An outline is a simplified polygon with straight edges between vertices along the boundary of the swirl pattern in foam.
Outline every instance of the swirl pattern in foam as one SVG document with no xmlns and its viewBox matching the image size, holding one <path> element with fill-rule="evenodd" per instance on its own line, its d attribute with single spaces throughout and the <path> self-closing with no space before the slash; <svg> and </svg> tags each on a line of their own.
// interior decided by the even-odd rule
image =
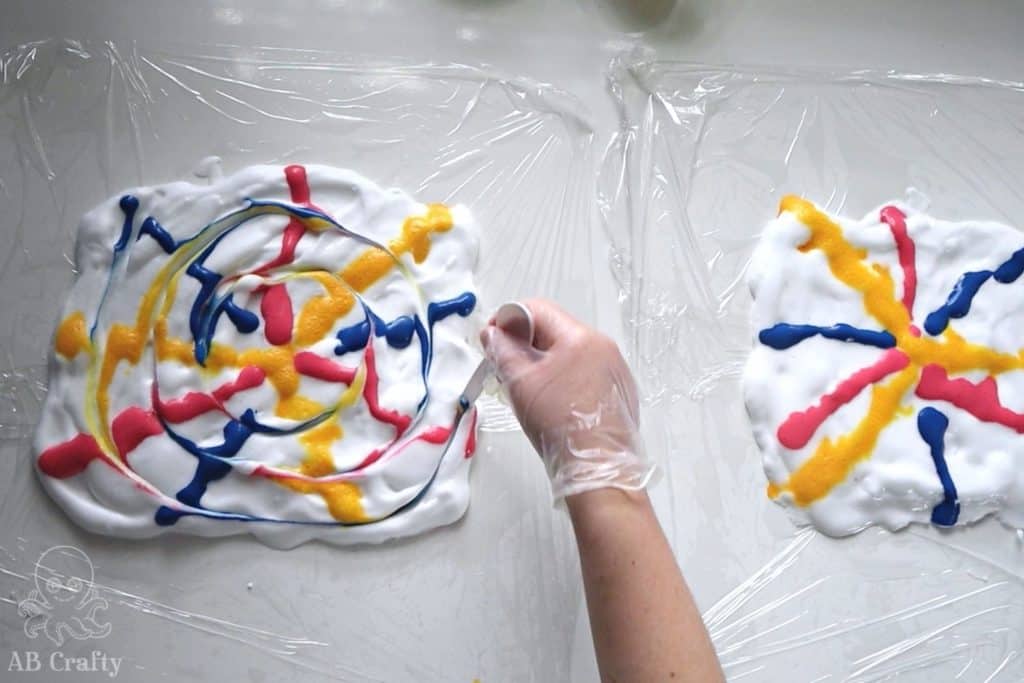
<svg viewBox="0 0 1024 683">
<path fill-rule="evenodd" d="M 946 222 L 898 205 L 888 205 L 857 222 L 829 216 L 808 201 L 792 196 L 783 199 L 778 218 L 768 225 L 750 263 L 748 281 L 754 298 L 753 321 L 757 337 L 743 377 L 746 404 L 769 481 L 768 495 L 829 535 L 849 535 L 875 523 L 895 530 L 915 521 L 945 526 L 972 522 L 994 512 L 1008 525 L 1024 527 L 1024 298 L 1024 236 L 1007 226 L 988 222 Z"/>
<path fill-rule="evenodd" d="M 475 446 L 476 408 L 459 406 L 460 394 L 481 357 L 468 343 L 476 301 L 472 273 L 479 247 L 476 232 L 466 208 L 419 204 L 398 190 L 384 190 L 349 170 L 295 166 L 252 167 L 208 186 L 180 183 L 137 189 L 108 201 L 82 218 L 76 253 L 77 278 L 55 336 L 48 395 L 36 437 L 37 469 L 48 493 L 82 526 L 103 534 L 139 538 L 171 531 L 211 536 L 250 532 L 273 546 L 290 547 L 315 537 L 339 544 L 374 542 L 417 533 L 458 520 L 468 505 L 468 468 Z"/>
</svg>

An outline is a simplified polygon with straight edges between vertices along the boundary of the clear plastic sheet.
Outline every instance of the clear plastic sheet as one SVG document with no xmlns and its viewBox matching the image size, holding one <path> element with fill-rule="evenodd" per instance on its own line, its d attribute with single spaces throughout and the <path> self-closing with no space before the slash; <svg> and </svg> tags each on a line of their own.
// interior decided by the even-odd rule
<svg viewBox="0 0 1024 683">
<path fill-rule="evenodd" d="M 1014 681 L 1024 677 L 1024 535 L 991 522 L 945 532 L 919 527 L 897 534 L 872 529 L 847 539 L 834 540 L 794 527 L 764 495 L 764 477 L 742 403 L 740 376 L 750 342 L 744 269 L 763 225 L 773 216 L 782 193 L 799 193 L 834 211 L 858 217 L 887 199 L 903 197 L 941 217 L 988 218 L 1019 225 L 1023 207 L 1024 142 L 1018 125 L 1024 114 L 1024 85 L 951 76 L 878 72 L 836 72 L 720 67 L 657 61 L 652 54 L 633 52 L 614 61 L 608 86 L 619 107 L 622 126 L 607 149 L 599 183 L 600 207 L 622 301 L 626 346 L 647 398 L 645 439 L 661 460 L 668 483 L 654 494 L 689 581 L 717 602 L 702 600 L 709 628 L 730 680 L 872 681 L 901 680 Z"/>
<path fill-rule="evenodd" d="M 473 472 L 471 512 L 454 527 L 383 547 L 341 551 L 314 543 L 284 554 L 247 540 L 178 538 L 132 544 L 92 536 L 78 529 L 47 499 L 32 473 L 30 439 L 45 386 L 46 352 L 71 274 L 74 231 L 81 213 L 124 187 L 215 175 L 257 163 L 321 163 L 355 169 L 384 186 L 399 186 L 422 200 L 467 204 L 483 229 L 478 279 L 484 308 L 527 294 L 556 297 L 585 319 L 594 317 L 592 129 L 576 100 L 549 86 L 458 64 L 381 64 L 325 52 L 226 46 L 142 47 L 134 43 L 52 40 L 9 46 L 0 54 L 0 226 L 6 246 L 0 258 L 0 598 L 0 649 L 87 656 L 95 648 L 124 659 L 119 680 L 151 680 L 161 676 L 237 680 L 471 680 L 499 675 L 506 680 L 564 680 L 582 607 L 578 568 L 566 518 L 552 514 L 546 476 L 506 409 L 493 401 L 484 403 L 484 435 Z M 33 588 L 40 553 L 62 543 L 84 551 L 95 569 L 94 588 L 107 605 L 97 617 L 113 627 L 103 641 L 70 639 L 59 648 L 42 638 L 29 639 L 19 607 Z"/>
</svg>

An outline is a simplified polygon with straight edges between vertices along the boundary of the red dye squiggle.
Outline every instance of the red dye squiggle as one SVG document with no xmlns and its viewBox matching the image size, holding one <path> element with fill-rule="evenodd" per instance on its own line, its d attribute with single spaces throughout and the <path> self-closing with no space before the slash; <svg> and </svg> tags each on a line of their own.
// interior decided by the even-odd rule
<svg viewBox="0 0 1024 683">
<path fill-rule="evenodd" d="M 365 348 L 364 355 L 366 366 L 366 377 L 363 394 L 369 412 L 377 420 L 395 426 L 395 436 L 388 444 L 371 452 L 356 466 L 355 470 L 361 470 L 377 461 L 405 432 L 411 423 L 411 417 L 402 414 L 397 411 L 386 409 L 380 406 L 378 393 L 379 383 L 379 377 L 376 370 L 375 357 L 372 341 L 370 341 Z M 424 438 L 421 434 L 418 438 Z"/>
<path fill-rule="evenodd" d="M 278 256 L 252 271 L 255 275 L 265 275 L 270 271 L 281 266 L 289 264 L 294 260 L 295 252 L 299 241 L 305 232 L 305 226 L 298 219 L 293 217 L 283 232 L 281 248 Z"/>
<path fill-rule="evenodd" d="M 411 418 L 396 411 L 380 407 L 378 394 L 379 378 L 376 370 L 374 348 L 371 340 L 365 348 L 364 357 L 366 365 L 366 379 L 363 394 L 369 411 L 373 417 L 379 421 L 394 425 L 396 432 L 395 439 L 401 437 L 411 423 Z"/>
<path fill-rule="evenodd" d="M 951 379 L 944 368 L 935 364 L 928 364 L 923 369 L 915 394 L 922 399 L 945 401 L 965 411 L 981 421 L 1000 424 L 1020 433 L 1024 433 L 1024 414 L 1013 411 L 1002 405 L 998 395 L 998 386 L 995 379 L 990 376 L 976 384 L 965 378 Z"/>
<path fill-rule="evenodd" d="M 122 459 L 123 459 L 148 437 L 163 433 L 163 428 L 153 411 L 145 410 L 136 406 L 131 406 L 120 413 L 115 417 L 111 425 L 111 435 L 115 446 Z"/>
<path fill-rule="evenodd" d="M 373 449 L 354 469 L 354 471 L 360 471 L 379 460 L 387 451 L 391 444 L 383 448 Z"/>
<path fill-rule="evenodd" d="M 303 375 L 329 382 L 343 383 L 349 385 L 353 382 L 356 375 L 356 369 L 344 366 L 311 352 L 304 351 L 296 354 L 293 360 L 296 371 Z"/>
<path fill-rule="evenodd" d="M 264 331 L 267 341 L 274 345 L 285 345 L 291 341 L 293 329 L 293 314 L 292 303 L 284 284 L 280 283 L 266 287 L 261 300 L 261 314 L 264 320 Z"/>
<path fill-rule="evenodd" d="M 478 413 L 473 409 L 472 418 L 464 452 L 464 458 L 468 459 L 472 457 L 475 452 L 477 443 L 476 436 L 476 430 Z"/>
<path fill-rule="evenodd" d="M 254 388 L 262 384 L 266 376 L 265 372 L 260 368 L 253 366 L 247 366 L 241 370 L 237 378 L 233 381 L 225 384 L 213 391 L 213 395 L 218 401 L 223 402 L 228 400 L 236 394 L 242 391 Z"/>
<path fill-rule="evenodd" d="M 433 426 L 427 428 L 413 439 L 407 442 L 391 454 L 396 457 L 409 445 L 414 441 L 421 440 L 436 445 L 441 445 L 447 442 L 452 432 L 452 428 L 440 426 Z M 387 454 L 393 442 L 382 448 L 376 449 L 369 454 L 355 467 L 355 471 L 360 471 L 378 461 L 386 452 Z"/>
<path fill-rule="evenodd" d="M 900 265 L 903 272 L 903 293 L 902 302 L 908 313 L 912 316 L 916 292 L 917 281 L 915 259 L 915 244 L 909 236 L 905 221 L 906 217 L 904 213 L 894 206 L 885 206 L 880 213 L 880 219 L 888 225 L 895 241 Z"/>
<path fill-rule="evenodd" d="M 906 368 L 909 363 L 909 357 L 903 352 L 897 349 L 890 349 L 884 353 L 876 363 L 859 370 L 841 382 L 835 390 L 822 396 L 817 405 L 811 407 L 806 410 L 792 413 L 782 424 L 777 431 L 777 437 L 782 445 L 792 450 L 804 447 L 824 421 L 859 394 L 864 388 L 881 380 L 887 376 Z"/>
<path fill-rule="evenodd" d="M 306 230 L 305 225 L 297 217 L 292 217 L 283 232 L 281 248 L 279 254 L 275 258 L 252 271 L 253 274 L 264 275 L 275 268 L 292 263 L 298 243 Z M 305 168 L 300 165 L 289 165 L 284 170 L 285 176 L 289 189 L 291 201 L 309 208 L 318 208 L 310 203 L 310 191 Z"/>
<path fill-rule="evenodd" d="M 93 436 L 84 434 L 78 434 L 72 439 L 48 448 L 41 453 L 37 461 L 40 471 L 53 478 L 64 479 L 72 477 L 84 471 L 93 460 L 101 460 L 113 466 L 109 458 L 100 448 Z"/>
<path fill-rule="evenodd" d="M 241 370 L 236 379 L 217 388 L 210 394 L 191 392 L 182 397 L 162 402 L 156 394 L 156 388 L 154 384 L 153 404 L 158 415 L 166 421 L 173 424 L 183 423 L 209 411 L 218 410 L 226 413 L 223 403 L 239 392 L 254 388 L 262 384 L 265 378 L 265 373 L 262 369 L 252 366 L 247 366 Z"/>
<path fill-rule="evenodd" d="M 289 187 L 290 196 L 293 203 L 310 206 L 310 199 L 311 195 L 307 177 L 306 169 L 301 165 L 297 165 L 293 164 L 285 167 L 284 172 L 287 183 Z"/>
<path fill-rule="evenodd" d="M 436 445 L 440 445 L 446 443 L 451 434 L 452 429 L 441 426 L 434 426 L 427 429 L 421 434 L 417 436 L 416 440 L 421 440 Z"/>
</svg>

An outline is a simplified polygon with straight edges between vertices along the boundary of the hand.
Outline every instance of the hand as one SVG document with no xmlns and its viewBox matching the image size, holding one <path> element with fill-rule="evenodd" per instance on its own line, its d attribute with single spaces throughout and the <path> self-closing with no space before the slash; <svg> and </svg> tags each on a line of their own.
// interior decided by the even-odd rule
<svg viewBox="0 0 1024 683">
<path fill-rule="evenodd" d="M 628 490 L 642 490 L 654 474 L 654 466 L 644 457 L 638 429 L 638 400 L 634 380 L 616 344 L 608 337 L 580 323 L 552 302 L 541 300 L 524 301 L 534 318 L 535 336 L 532 345 L 491 323 L 480 333 L 484 349 L 510 399 L 520 424 L 547 466 L 556 500 L 593 489 L 612 487 Z"/>
</svg>

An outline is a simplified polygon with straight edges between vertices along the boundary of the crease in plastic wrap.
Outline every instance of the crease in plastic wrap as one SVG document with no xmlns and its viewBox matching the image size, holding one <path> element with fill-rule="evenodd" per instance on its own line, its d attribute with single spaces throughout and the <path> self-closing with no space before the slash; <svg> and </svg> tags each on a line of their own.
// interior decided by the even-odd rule
<svg viewBox="0 0 1024 683">
<path fill-rule="evenodd" d="M 1024 676 L 1024 535 L 993 522 L 947 531 L 917 527 L 895 534 L 873 529 L 839 541 L 796 526 L 764 494 L 765 478 L 743 406 L 740 377 L 751 343 L 745 269 L 762 227 L 773 217 L 782 194 L 804 195 L 829 211 L 858 217 L 887 200 L 898 199 L 947 219 L 985 218 L 1022 227 L 1024 147 L 1017 125 L 1024 113 L 1023 84 L 948 75 L 717 66 L 660 61 L 650 52 L 635 51 L 615 58 L 607 80 L 622 124 L 605 151 L 598 187 L 599 203 L 621 301 L 627 351 L 645 394 L 644 437 L 662 465 L 667 485 L 654 491 L 656 506 L 700 604 L 729 680 L 879 681 L 900 680 L 1014 681 Z"/>
<path fill-rule="evenodd" d="M 137 44 L 49 39 L 5 48 L 0 55 L 0 209 L 5 249 L 0 259 L 0 520 L 1 645 L 11 649 L 48 645 L 28 638 L 24 605 L 39 571 L 38 558 L 51 546 L 70 546 L 86 553 L 112 634 L 101 643 L 111 655 L 124 656 L 129 680 L 186 672 L 194 658 L 221 656 L 212 666 L 232 679 L 244 672 L 312 672 L 336 680 L 470 680 L 496 672 L 510 680 L 566 679 L 581 605 L 577 560 L 566 520 L 551 514 L 547 480 L 506 406 L 492 396 L 481 399 L 482 450 L 473 468 L 471 510 L 460 523 L 419 538 L 346 553 L 316 543 L 281 556 L 243 540 L 170 539 L 126 544 L 79 531 L 46 497 L 33 475 L 30 441 L 45 391 L 47 348 L 72 276 L 71 257 L 79 216 L 122 188 L 182 179 L 202 182 L 253 164 L 322 163 L 355 170 L 385 187 L 399 187 L 426 201 L 461 203 L 472 209 L 482 234 L 478 271 L 482 310 L 527 294 L 556 297 L 586 319 L 594 315 L 592 234 L 593 183 L 592 128 L 576 99 L 550 86 L 465 65 L 363 62 L 333 53 L 224 45 L 143 47 Z M 99 641 L 68 639 L 63 650 L 88 654 Z M 154 636 L 128 647 L 133 630 Z"/>
</svg>

